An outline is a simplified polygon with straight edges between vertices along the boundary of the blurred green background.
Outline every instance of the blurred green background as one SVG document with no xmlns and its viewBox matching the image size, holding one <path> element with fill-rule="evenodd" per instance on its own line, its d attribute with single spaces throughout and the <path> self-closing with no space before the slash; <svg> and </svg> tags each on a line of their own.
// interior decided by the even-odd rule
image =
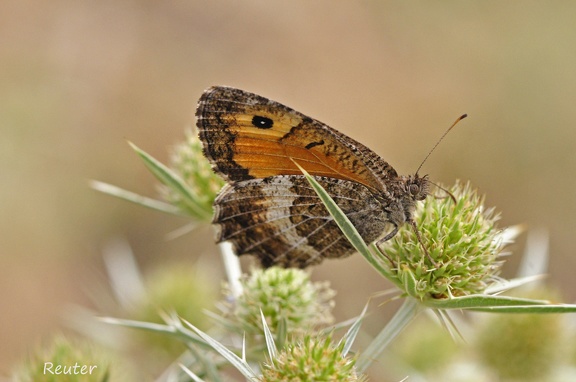
<svg viewBox="0 0 576 382">
<path fill-rule="evenodd" d="M 198 97 L 210 84 L 235 86 L 277 100 L 326 123 L 373 148 L 403 174 L 412 174 L 441 133 L 463 112 L 470 115 L 441 145 L 422 169 L 436 182 L 451 184 L 456 178 L 469 180 L 487 195 L 487 204 L 502 210 L 502 226 L 523 223 L 528 229 L 545 228 L 550 232 L 550 283 L 562 290 L 566 302 L 576 299 L 574 240 L 576 225 L 576 177 L 576 3 L 561 1 L 442 1 L 365 1 L 361 2 L 307 1 L 64 1 L 5 0 L 0 3 L 0 289 L 0 374 L 4 372 L 43 336 L 62 326 L 65 313 L 71 304 L 92 305 L 87 295 L 107 284 L 101 250 L 117 236 L 128 240 L 145 272 L 159 263 L 199 258 L 221 276 L 221 265 L 208 226 L 176 240 L 166 241 L 164 235 L 184 225 L 184 221 L 99 194 L 88 187 L 88 179 L 100 180 L 155 197 L 155 181 L 126 143 L 128 139 L 166 163 L 170 147 L 184 138 L 184 129 L 194 123 L 193 112 Z M 345 319 L 359 313 L 370 293 L 390 287 L 357 256 L 344 260 L 327 262 L 313 271 L 315 280 L 329 279 L 337 292 L 337 319 Z M 504 276 L 513 277 L 526 236 L 520 237 L 504 268 Z"/>
</svg>

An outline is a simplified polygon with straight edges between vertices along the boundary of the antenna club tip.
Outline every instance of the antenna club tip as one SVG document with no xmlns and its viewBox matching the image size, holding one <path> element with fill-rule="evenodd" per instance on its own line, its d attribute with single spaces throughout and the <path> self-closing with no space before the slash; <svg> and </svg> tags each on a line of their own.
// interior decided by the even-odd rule
<svg viewBox="0 0 576 382">
<path fill-rule="evenodd" d="M 417 175 L 425 162 L 436 148 L 438 145 L 451 130 L 463 119 L 467 117 L 467 114 L 463 114 L 448 128 L 428 153 L 417 169 L 415 173 Z"/>
</svg>

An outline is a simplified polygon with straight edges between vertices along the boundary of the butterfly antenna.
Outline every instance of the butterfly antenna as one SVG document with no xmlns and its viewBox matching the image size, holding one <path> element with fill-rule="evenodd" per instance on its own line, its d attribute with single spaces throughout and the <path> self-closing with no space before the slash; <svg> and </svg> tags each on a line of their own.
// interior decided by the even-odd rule
<svg viewBox="0 0 576 382">
<path fill-rule="evenodd" d="M 446 188 L 442 187 L 439 185 L 429 180 L 429 182 L 438 188 L 443 191 L 451 198 L 454 203 L 457 203 L 456 199 L 452 193 L 448 190 Z"/>
<path fill-rule="evenodd" d="M 418 173 L 423 165 L 429 157 L 439 144 L 452 129 L 463 119 L 467 117 L 467 114 L 463 114 L 458 118 L 456 120 L 444 133 L 438 140 L 436 143 L 428 153 L 417 169 L 415 174 L 419 174 Z"/>
</svg>

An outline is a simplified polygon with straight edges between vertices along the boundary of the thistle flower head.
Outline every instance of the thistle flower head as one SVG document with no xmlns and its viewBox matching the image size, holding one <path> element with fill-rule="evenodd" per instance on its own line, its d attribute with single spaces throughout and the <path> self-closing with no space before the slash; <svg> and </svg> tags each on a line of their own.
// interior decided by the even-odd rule
<svg viewBox="0 0 576 382">
<path fill-rule="evenodd" d="M 102 382 L 112 380 L 122 380 L 123 378 L 116 373 L 120 371 L 116 367 L 113 373 L 111 369 L 111 358 L 91 344 L 84 341 L 72 341 L 60 335 L 56 335 L 43 349 L 36 350 L 16 371 L 13 379 L 24 382 L 63 381 L 87 381 Z M 91 365 L 92 372 L 88 373 Z"/>
<path fill-rule="evenodd" d="M 297 382 L 302 381 L 312 381 L 357 382 L 366 380 L 365 376 L 357 374 L 354 366 L 356 360 L 343 355 L 344 342 L 337 345 L 333 344 L 331 337 L 314 337 L 307 335 L 301 340 L 294 343 L 288 343 L 277 355 L 274 359 L 263 365 L 262 370 L 262 375 L 258 380 L 262 382 L 291 381 Z"/>
<path fill-rule="evenodd" d="M 213 202 L 218 192 L 224 186 L 224 180 L 214 173 L 209 162 L 203 155 L 201 142 L 196 134 L 189 131 L 186 134 L 186 140 L 175 147 L 171 156 L 170 168 L 183 179 L 187 186 L 191 195 L 198 206 L 206 212 L 206 214 L 198 214 L 197 209 L 190 208 L 190 206 L 182 196 L 182 193 L 167 186 L 163 185 L 159 188 L 164 199 L 184 211 L 195 217 L 199 216 L 211 216 Z"/>
<path fill-rule="evenodd" d="M 500 314 L 492 316 L 485 317 L 476 335 L 476 347 L 480 359 L 483 364 L 500 376 L 501 380 L 524 381 L 535 381 L 550 380 L 553 373 L 561 367 L 568 343 L 567 334 L 571 332 L 560 314 Z M 543 293 L 540 291 L 531 295 L 536 298 L 549 297 L 554 294 L 547 290 Z"/>
<path fill-rule="evenodd" d="M 332 299 L 335 293 L 329 287 L 327 283 L 315 283 L 311 281 L 309 273 L 299 269 L 286 269 L 274 267 L 263 270 L 256 270 L 249 276 L 242 280 L 244 294 L 239 296 L 233 309 L 233 318 L 238 330 L 242 333 L 255 334 L 260 335 L 263 331 L 261 315 L 261 310 L 266 318 L 268 326 L 273 333 L 278 333 L 281 327 L 289 334 L 298 334 L 317 326 L 323 326 L 332 323 L 333 319 L 331 312 L 334 304 Z"/>
<path fill-rule="evenodd" d="M 407 365 L 423 374 L 428 373 L 433 373 L 439 370 L 447 369 L 450 363 L 454 361 L 455 356 L 459 354 L 461 350 L 458 345 L 446 330 L 440 330 L 438 323 L 427 318 L 418 320 L 410 325 L 410 329 L 403 332 L 398 339 L 393 345 L 392 352 Z"/>
<path fill-rule="evenodd" d="M 428 197 L 417 208 L 414 218 L 424 245 L 435 264 L 428 258 L 411 227 L 407 225 L 400 230 L 396 236 L 387 242 L 383 250 L 388 260 L 389 272 L 395 277 L 398 284 L 406 287 L 408 294 L 421 300 L 428 298 L 441 299 L 482 293 L 488 285 L 495 281 L 500 270 L 501 262 L 498 258 L 507 242 L 496 224 L 499 217 L 492 208 L 484 208 L 484 200 L 468 183 L 464 185 L 458 182 L 450 190 L 456 199 L 456 204 L 449 198 Z"/>
<path fill-rule="evenodd" d="M 194 271 L 180 264 L 174 264 L 157 269 L 147 280 L 146 286 L 147 290 L 146 298 L 138 302 L 131 310 L 131 316 L 141 321 L 159 323 L 164 323 L 161 314 L 175 312 L 184 319 L 193 323 L 200 328 L 209 327 L 210 322 L 203 310 L 212 307 L 212 300 L 218 296 L 215 285 L 211 284 L 207 277 L 201 277 L 199 269 Z M 167 336 L 162 336 L 144 331 L 135 331 L 134 334 L 147 345 L 162 349 L 169 356 L 177 356 L 186 348 L 183 344 Z"/>
</svg>

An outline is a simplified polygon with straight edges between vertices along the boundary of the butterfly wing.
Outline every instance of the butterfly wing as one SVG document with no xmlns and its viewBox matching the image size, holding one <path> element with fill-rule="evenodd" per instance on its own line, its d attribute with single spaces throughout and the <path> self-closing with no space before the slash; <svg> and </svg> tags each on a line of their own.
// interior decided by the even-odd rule
<svg viewBox="0 0 576 382">
<path fill-rule="evenodd" d="M 210 160 L 216 172 L 232 183 L 249 179 L 281 175 L 298 175 L 302 173 L 294 163 L 294 160 L 312 175 L 355 181 L 373 190 L 385 193 L 387 180 L 396 178 L 397 174 L 395 170 L 370 149 L 324 124 L 279 103 L 257 95 L 234 88 L 216 86 L 206 90 L 200 99 L 196 113 L 199 136 L 203 144 L 205 156 Z"/>
<path fill-rule="evenodd" d="M 356 251 L 347 240 L 313 189 L 302 175 L 292 175 L 242 181 L 226 186 L 215 201 L 215 220 L 220 226 L 217 241 L 231 241 L 238 255 L 249 253 L 257 256 L 265 267 L 276 265 L 301 268 L 321 262 L 323 258 L 336 258 L 348 256 Z M 375 241 L 384 230 L 388 221 L 381 207 L 368 188 L 358 183 L 344 180 L 316 177 L 321 185 L 333 196 L 335 201 L 358 229 L 361 236 L 368 241 Z"/>
</svg>

